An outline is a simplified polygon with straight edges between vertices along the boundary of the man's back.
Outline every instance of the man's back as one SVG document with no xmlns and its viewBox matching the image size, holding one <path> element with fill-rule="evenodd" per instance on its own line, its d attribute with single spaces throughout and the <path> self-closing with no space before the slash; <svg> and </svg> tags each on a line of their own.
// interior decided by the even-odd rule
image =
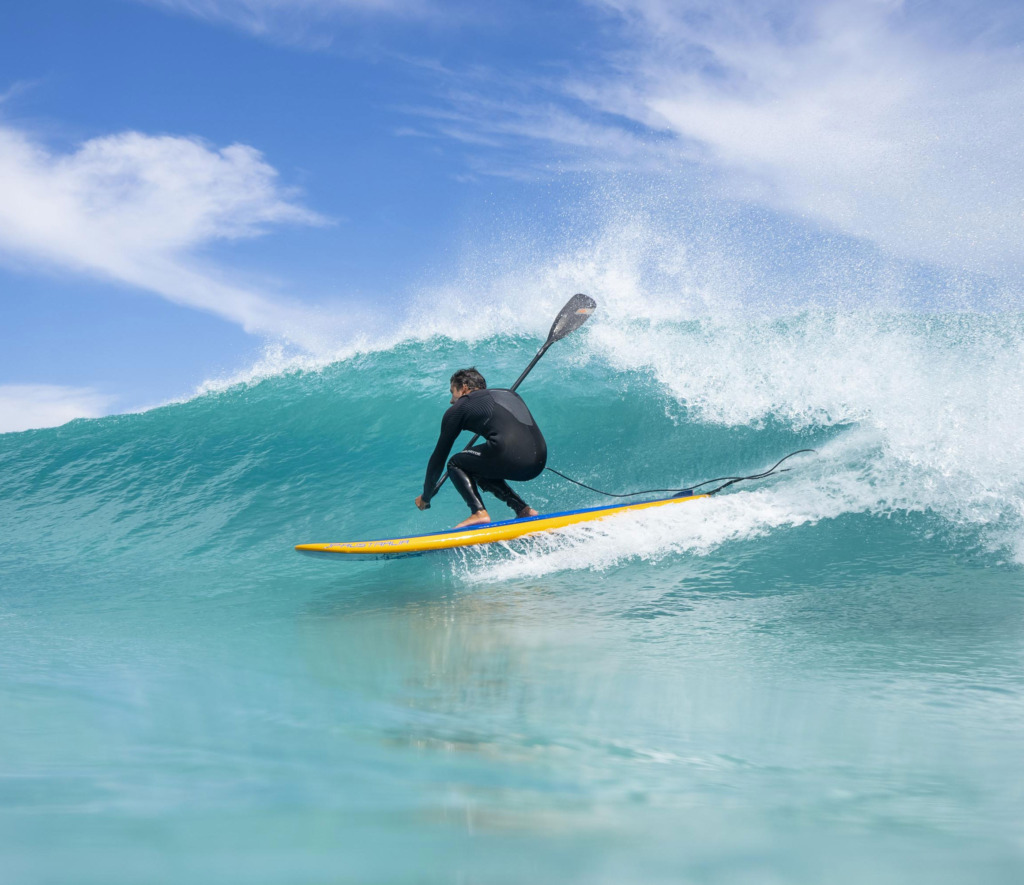
<svg viewBox="0 0 1024 885">
<path fill-rule="evenodd" d="M 540 435 L 539 428 L 525 403 L 517 393 L 503 389 L 481 389 L 472 391 L 449 408 L 442 419 L 441 439 L 446 440 L 450 437 L 452 441 L 462 430 L 468 430 L 485 438 L 494 446 L 502 448 L 516 440 L 526 437 L 534 439 Z"/>
</svg>

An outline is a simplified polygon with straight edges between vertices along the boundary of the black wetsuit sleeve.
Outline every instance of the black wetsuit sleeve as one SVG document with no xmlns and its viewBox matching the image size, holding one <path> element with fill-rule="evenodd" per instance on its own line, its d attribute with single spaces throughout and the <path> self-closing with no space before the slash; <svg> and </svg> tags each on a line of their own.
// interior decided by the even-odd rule
<svg viewBox="0 0 1024 885">
<path fill-rule="evenodd" d="M 422 497 L 425 502 L 429 502 L 436 484 L 441 475 L 449 454 L 454 443 L 462 429 L 462 410 L 458 403 L 447 410 L 442 418 L 441 429 L 438 441 L 428 463 Z"/>
</svg>

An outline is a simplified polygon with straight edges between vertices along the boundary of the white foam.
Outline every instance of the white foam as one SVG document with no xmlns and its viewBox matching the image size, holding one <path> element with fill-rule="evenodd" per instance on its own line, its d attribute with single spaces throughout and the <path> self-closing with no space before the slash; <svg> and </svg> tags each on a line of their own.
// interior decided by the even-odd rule
<svg viewBox="0 0 1024 885">
<path fill-rule="evenodd" d="M 781 528 L 794 528 L 851 513 L 898 511 L 910 502 L 893 498 L 890 489 L 874 481 L 879 470 L 870 461 L 854 467 L 845 464 L 855 449 L 859 456 L 872 446 L 868 435 L 856 430 L 849 437 L 824 447 L 819 460 L 802 462 L 795 477 L 776 480 L 763 487 L 665 507 L 627 513 L 502 545 L 505 553 L 497 558 L 484 548 L 469 548 L 460 569 L 468 580 L 495 581 L 533 577 L 568 569 L 606 570 L 632 558 L 653 562 L 677 554 L 705 556 L 727 543 L 757 538 Z"/>
<path fill-rule="evenodd" d="M 607 568 L 627 557 L 656 558 L 673 553 L 704 554 L 728 541 L 753 538 L 772 530 L 834 518 L 846 513 L 929 512 L 981 534 L 982 542 L 1024 564 L 1024 335 L 1017 317 L 892 315 L 867 312 L 839 314 L 818 311 L 782 319 L 735 317 L 693 324 L 653 323 L 642 333 L 608 323 L 592 330 L 590 346 L 619 370 L 647 372 L 662 383 L 667 394 L 687 408 L 687 420 L 732 426 L 781 424 L 795 429 L 849 425 L 853 428 L 827 447 L 818 466 L 807 465 L 761 489 L 736 491 L 704 504 L 625 516 L 514 548 L 508 560 L 480 569 L 487 578 L 538 575 L 557 568 Z"/>
</svg>

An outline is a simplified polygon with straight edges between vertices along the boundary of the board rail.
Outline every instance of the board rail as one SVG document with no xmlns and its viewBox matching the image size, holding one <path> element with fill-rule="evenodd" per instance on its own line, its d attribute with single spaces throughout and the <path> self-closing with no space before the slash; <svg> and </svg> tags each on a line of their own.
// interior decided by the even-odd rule
<svg viewBox="0 0 1024 885">
<path fill-rule="evenodd" d="M 458 529 L 448 529 L 425 534 L 372 540 L 298 544 L 294 547 L 297 551 L 309 555 L 351 559 L 386 559 L 420 555 L 431 552 L 513 540 L 529 535 L 599 520 L 623 513 L 644 510 L 671 504 L 699 500 L 710 496 L 704 494 L 690 494 L 626 504 L 603 506 L 489 523 Z"/>
</svg>

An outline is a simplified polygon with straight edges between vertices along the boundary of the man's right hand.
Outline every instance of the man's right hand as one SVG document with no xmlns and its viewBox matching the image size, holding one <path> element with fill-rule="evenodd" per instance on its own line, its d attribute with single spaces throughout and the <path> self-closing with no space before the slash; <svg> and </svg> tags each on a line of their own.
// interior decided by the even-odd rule
<svg viewBox="0 0 1024 885">
<path fill-rule="evenodd" d="M 430 503 L 423 500 L 422 495 L 420 495 L 415 499 L 415 503 L 419 510 L 424 511 L 430 508 Z"/>
</svg>

